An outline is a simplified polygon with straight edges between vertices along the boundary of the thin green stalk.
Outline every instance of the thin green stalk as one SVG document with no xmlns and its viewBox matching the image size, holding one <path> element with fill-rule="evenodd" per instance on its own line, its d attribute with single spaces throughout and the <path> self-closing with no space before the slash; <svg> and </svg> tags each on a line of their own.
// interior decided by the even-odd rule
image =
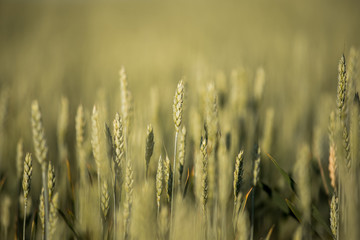
<svg viewBox="0 0 360 240">
<path fill-rule="evenodd" d="M 23 240 L 25 240 L 25 235 L 26 221 L 27 204 L 27 199 L 24 199 L 24 214 L 23 219 L 24 217 L 23 222 Z"/>
<path fill-rule="evenodd" d="M 341 226 L 340 221 L 341 223 L 340 215 L 341 207 L 340 202 L 341 196 L 341 192 L 340 175 L 340 171 L 338 167 L 338 206 L 339 206 L 337 214 L 338 216 L 337 215 L 338 220 L 337 233 L 336 239 L 339 240 L 340 234 L 340 224 Z"/>
<path fill-rule="evenodd" d="M 98 194 L 99 210 L 100 217 L 99 219 L 99 223 L 101 227 L 101 232 L 103 232 L 103 227 L 101 213 L 102 215 L 101 210 L 101 184 L 100 173 L 100 169 L 98 166 L 97 171 L 98 179 L 97 177 L 98 185 Z"/>
<path fill-rule="evenodd" d="M 117 181 L 116 176 L 116 172 L 114 175 L 114 191 L 113 195 L 114 203 L 114 210 L 113 208 L 114 214 L 114 231 L 113 229 L 114 233 L 114 240 L 116 240 L 117 223 L 116 212 L 116 179 Z M 115 165 L 114 168 L 116 167 Z"/>
<path fill-rule="evenodd" d="M 255 186 L 252 192 L 252 196 L 251 203 L 252 201 L 251 208 L 251 233 L 250 240 L 253 240 L 254 234 L 254 208 L 255 192 Z"/>
<path fill-rule="evenodd" d="M 174 209 L 174 200 L 175 182 L 176 164 L 176 157 L 177 145 L 178 135 L 178 131 L 176 131 L 175 137 L 174 150 L 174 154 L 173 171 L 172 184 L 171 209 L 170 229 L 170 239 L 173 239 L 173 225 Z"/>
<path fill-rule="evenodd" d="M 48 181 L 47 176 L 47 163 L 45 162 L 43 162 L 42 167 L 42 176 L 44 192 L 44 209 L 45 213 L 44 230 L 44 239 L 47 240 L 49 235 L 49 200 L 47 184 Z"/>
</svg>

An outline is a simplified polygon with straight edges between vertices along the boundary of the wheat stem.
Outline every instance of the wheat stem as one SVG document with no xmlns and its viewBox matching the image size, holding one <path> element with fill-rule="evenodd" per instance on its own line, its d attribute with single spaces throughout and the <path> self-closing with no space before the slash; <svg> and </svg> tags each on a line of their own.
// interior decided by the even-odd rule
<svg viewBox="0 0 360 240">
<path fill-rule="evenodd" d="M 44 234 L 44 239 L 47 240 L 49 235 L 49 198 L 47 184 L 48 180 L 47 171 L 47 163 L 44 162 L 42 165 L 42 174 L 44 193 L 44 210 L 45 214 L 44 229 L 45 229 Z"/>
</svg>

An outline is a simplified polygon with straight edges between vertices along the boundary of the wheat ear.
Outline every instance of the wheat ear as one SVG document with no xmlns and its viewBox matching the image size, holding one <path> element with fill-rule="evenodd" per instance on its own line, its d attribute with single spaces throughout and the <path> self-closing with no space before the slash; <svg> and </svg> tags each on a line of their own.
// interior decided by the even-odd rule
<svg viewBox="0 0 360 240">
<path fill-rule="evenodd" d="M 234 192 L 234 207 L 237 203 L 238 195 L 239 195 L 242 182 L 243 170 L 243 155 L 244 153 L 242 149 L 237 156 L 236 159 L 235 163 L 234 178 L 233 184 Z"/>
<path fill-rule="evenodd" d="M 98 188 L 99 208 L 99 212 L 101 212 L 101 183 L 100 185 L 101 179 L 101 169 L 102 159 L 100 151 L 100 136 L 99 119 L 99 114 L 97 109 L 95 105 L 93 108 L 92 119 L 91 118 L 92 124 L 92 140 L 91 138 L 92 149 L 95 161 L 97 168 L 97 174 Z"/>
<path fill-rule="evenodd" d="M 53 196 L 50 202 L 50 211 L 49 224 L 50 228 L 49 235 L 51 240 L 52 238 L 52 237 L 54 234 L 55 233 L 58 219 L 58 214 L 57 216 L 58 211 L 59 199 L 58 192 L 56 192 Z"/>
<path fill-rule="evenodd" d="M 335 240 L 339 239 L 337 237 L 337 231 L 339 222 L 338 219 L 338 198 L 334 193 L 331 200 L 330 209 L 330 227 L 333 235 L 333 239 Z"/>
<path fill-rule="evenodd" d="M 117 113 L 116 112 L 115 118 L 113 122 L 113 134 L 114 152 L 114 156 L 113 158 L 115 167 L 114 168 L 115 172 L 114 181 L 114 230 L 114 239 L 116 239 L 117 226 L 116 209 L 117 196 L 116 191 L 116 186 L 118 179 L 119 181 L 122 176 L 121 175 L 121 168 L 123 161 L 125 153 L 125 143 L 123 133 L 122 119 L 121 119 L 119 114 Z"/>
<path fill-rule="evenodd" d="M 23 232 L 23 240 L 25 240 L 25 236 L 26 220 L 27 202 L 29 192 L 31 187 L 32 169 L 32 158 L 30 153 L 27 153 L 25 158 L 24 165 L 23 178 L 22 185 L 24 193 L 24 209 L 25 209 L 24 213 Z"/>
<path fill-rule="evenodd" d="M 187 127 L 183 126 L 181 132 L 180 138 L 179 141 L 179 146 L 180 144 L 178 155 L 179 153 L 178 159 L 179 157 L 179 162 L 178 166 L 179 175 L 178 179 L 179 183 L 178 182 L 179 189 L 181 186 L 181 180 L 183 172 L 185 160 L 186 146 L 186 128 Z"/>
<path fill-rule="evenodd" d="M 330 115 L 329 126 L 329 167 L 328 165 L 329 172 L 329 176 L 331 181 L 331 185 L 334 190 L 336 191 L 337 188 L 336 183 L 336 177 L 337 167 L 336 154 L 335 135 L 335 114 L 333 110 Z"/>
<path fill-rule="evenodd" d="M 165 163 L 165 170 L 164 168 L 165 177 L 166 193 L 169 204 L 172 198 L 172 181 L 173 177 L 172 174 L 170 161 L 167 155 L 166 154 Z"/>
<path fill-rule="evenodd" d="M 20 138 L 17 144 L 16 153 L 16 163 L 17 177 L 18 181 L 21 181 L 21 177 L 23 173 L 23 168 L 24 164 L 23 159 L 23 140 L 21 139 Z"/>
<path fill-rule="evenodd" d="M 101 194 L 101 207 L 103 215 L 104 221 L 105 223 L 107 219 L 107 216 L 109 208 L 110 195 L 109 194 L 108 184 L 106 180 L 103 181 L 103 182 Z"/>
<path fill-rule="evenodd" d="M 149 124 L 147 128 L 146 146 L 145 157 L 145 161 L 146 165 L 145 174 L 147 180 L 147 178 L 149 165 L 151 157 L 153 153 L 155 141 L 154 143 L 154 135 L 153 128 L 151 124 Z"/>
<path fill-rule="evenodd" d="M 125 179 L 125 193 L 124 212 L 124 239 L 128 239 L 128 234 L 130 223 L 131 214 L 131 210 L 133 198 L 133 172 L 132 168 L 131 161 L 132 160 L 128 159 L 127 164 Z"/>
<path fill-rule="evenodd" d="M 56 181 L 55 175 L 55 171 L 54 167 L 51 163 L 51 161 L 49 162 L 48 171 L 48 181 L 49 197 L 49 201 L 51 202 L 53 195 L 54 190 Z"/>
<path fill-rule="evenodd" d="M 163 163 L 162 158 L 160 155 L 158 162 L 158 164 L 156 176 L 156 191 L 157 209 L 157 213 L 159 216 L 160 206 L 161 197 L 163 186 Z"/>
<path fill-rule="evenodd" d="M 255 147 L 253 167 L 253 185 L 252 196 L 251 203 L 252 201 L 251 212 L 251 226 L 250 239 L 252 240 L 254 236 L 254 222 L 255 212 L 254 214 L 255 208 L 255 187 L 256 187 L 259 180 L 260 172 L 260 163 L 261 159 L 260 148 L 256 143 Z"/>
<path fill-rule="evenodd" d="M 47 164 L 46 159 L 48 151 L 47 143 L 46 142 L 44 129 L 42 121 L 42 117 L 39 106 L 38 102 L 36 100 L 32 102 L 31 109 L 31 118 L 33 138 L 34 145 L 35 151 L 35 155 L 42 169 L 42 180 L 44 191 L 44 218 L 45 216 L 44 225 L 44 239 L 46 240 L 48 239 L 49 229 L 48 225 L 49 221 L 49 202 L 48 198 L 47 179 Z"/>
<path fill-rule="evenodd" d="M 309 173 L 310 167 L 310 149 L 307 144 L 303 144 L 299 149 L 297 158 L 295 166 L 295 172 L 297 179 L 298 192 L 299 196 L 302 213 L 302 219 L 303 235 L 305 239 L 309 239 L 309 229 L 311 222 L 311 192 L 310 185 L 311 181 L 310 178 L 311 174 Z"/>
<path fill-rule="evenodd" d="M 345 57 L 343 54 L 339 62 L 338 71 L 338 83 L 337 96 L 338 118 L 340 119 L 342 135 L 343 139 L 343 146 L 345 150 L 345 155 L 346 165 L 349 169 L 351 165 L 350 147 L 348 127 L 348 108 L 347 104 L 348 86 L 348 82 L 346 68 L 346 64 Z"/>
<path fill-rule="evenodd" d="M 182 122 L 183 107 L 184 95 L 184 84 L 183 80 L 179 80 L 181 81 L 178 83 L 174 98 L 173 109 L 173 119 L 175 127 L 176 132 L 175 132 L 174 153 L 173 167 L 172 178 L 171 205 L 171 209 L 170 230 L 170 237 L 172 237 L 173 232 L 173 228 L 172 223 L 174 215 L 174 196 L 175 188 L 176 166 L 176 158 L 177 146 L 178 136 Z"/>
</svg>

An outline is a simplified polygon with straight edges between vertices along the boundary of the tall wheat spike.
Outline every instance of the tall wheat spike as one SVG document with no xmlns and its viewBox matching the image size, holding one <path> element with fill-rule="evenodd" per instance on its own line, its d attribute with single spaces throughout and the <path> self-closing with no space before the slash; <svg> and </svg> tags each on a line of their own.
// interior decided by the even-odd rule
<svg viewBox="0 0 360 240">
<path fill-rule="evenodd" d="M 66 144 L 66 137 L 68 125 L 69 117 L 69 102 L 67 98 L 63 97 L 61 99 L 61 104 L 59 114 L 57 130 L 58 144 L 59 154 L 59 158 L 62 162 L 63 161 L 67 160 L 67 156 L 68 152 Z"/>
<path fill-rule="evenodd" d="M 234 194 L 234 202 L 236 206 L 238 195 L 239 195 L 242 182 L 243 168 L 243 157 L 244 153 L 242 149 L 237 156 L 236 159 L 235 163 L 234 178 L 233 184 Z"/>
<path fill-rule="evenodd" d="M 153 129 L 151 124 L 149 124 L 147 128 L 146 146 L 145 157 L 145 162 L 146 166 L 145 173 L 147 179 L 148 170 L 151 157 L 153 153 L 155 141 L 154 143 L 154 134 Z"/>
<path fill-rule="evenodd" d="M 109 192 L 108 185 L 106 180 L 103 181 L 103 182 L 101 194 L 101 207 L 103 215 L 104 221 L 105 222 L 106 222 L 109 208 L 109 204 L 110 198 Z"/>
<path fill-rule="evenodd" d="M 32 171 L 32 158 L 30 153 L 27 153 L 25 158 L 24 165 L 23 177 L 22 184 L 23 189 L 24 193 L 24 213 L 23 232 L 23 240 L 25 240 L 26 216 L 27 209 L 28 195 L 31 187 Z"/>
<path fill-rule="evenodd" d="M 99 212 L 101 212 L 101 172 L 102 162 L 103 160 L 101 155 L 100 142 L 100 135 L 99 118 L 99 114 L 97 109 L 95 105 L 93 108 L 92 119 L 91 118 L 92 124 L 92 137 L 91 139 L 92 149 L 95 161 L 97 168 L 98 189 L 99 207 Z"/>
<path fill-rule="evenodd" d="M 117 198 L 116 187 L 117 182 L 120 181 L 120 189 L 122 188 L 121 184 L 122 172 L 122 166 L 124 161 L 125 151 L 125 142 L 124 138 L 123 133 L 122 119 L 118 113 L 116 113 L 115 118 L 113 122 L 113 129 L 114 157 L 113 157 L 115 168 L 114 167 L 115 172 L 114 183 L 114 239 L 116 239 L 117 228 L 116 207 Z"/>
<path fill-rule="evenodd" d="M 160 155 L 158 162 L 158 164 L 156 176 L 156 193 L 157 209 L 157 213 L 159 216 L 160 209 L 160 205 L 161 197 L 163 186 L 163 161 L 161 156 Z"/>
<path fill-rule="evenodd" d="M 168 202 L 170 203 L 172 198 L 172 190 L 173 192 L 172 183 L 173 176 L 172 174 L 170 161 L 167 155 L 166 156 L 165 161 L 164 165 L 165 165 L 164 173 L 165 175 L 165 179 L 166 193 Z"/>
<path fill-rule="evenodd" d="M 54 167 L 51 163 L 51 161 L 49 162 L 48 171 L 48 183 L 49 195 L 49 199 L 50 203 L 53 195 L 53 194 L 55 186 L 56 180 L 55 175 L 55 171 Z"/>
<path fill-rule="evenodd" d="M 23 158 L 23 140 L 21 139 L 20 138 L 17 144 L 16 157 L 16 163 L 17 177 L 18 181 L 21 181 L 21 177 L 23 173 L 23 165 L 24 167 Z"/>
<path fill-rule="evenodd" d="M 50 230 L 49 235 L 50 233 L 50 239 L 52 239 L 54 235 L 58 225 L 58 217 L 59 199 L 59 195 L 57 191 L 56 193 L 54 193 L 52 198 L 50 202 L 50 211 L 49 222 Z"/>
<path fill-rule="evenodd" d="M 201 196 L 201 205 L 203 213 L 206 217 L 206 205 L 208 198 L 208 162 L 207 143 L 205 139 L 205 138 L 204 138 L 201 144 L 201 148 L 200 149 L 202 166 L 201 179 L 201 184 L 202 188 L 201 191 L 202 191 Z"/>
<path fill-rule="evenodd" d="M 260 164 L 261 160 L 260 147 L 256 144 L 254 149 L 254 153 L 253 172 L 253 179 L 252 177 L 253 182 L 252 183 L 254 188 L 253 189 L 251 195 L 252 198 L 251 199 L 252 204 L 251 207 L 251 226 L 250 239 L 252 240 L 254 237 L 254 230 L 255 206 L 255 187 L 256 187 L 259 180 L 260 174 Z"/>
<path fill-rule="evenodd" d="M 331 185 L 334 190 L 336 191 L 337 189 L 336 181 L 337 167 L 336 154 L 335 135 L 335 130 L 336 132 L 335 125 L 335 114 L 333 110 L 330 115 L 329 126 L 329 167 L 328 165 L 329 172 L 329 176 L 331 181 Z"/>
<path fill-rule="evenodd" d="M 86 182 L 86 152 L 84 148 L 85 141 L 86 123 L 84 110 L 82 105 L 79 105 L 76 115 L 75 120 L 76 143 L 77 157 L 78 161 L 78 165 L 80 172 L 80 180 L 81 184 L 85 184 Z"/>
<path fill-rule="evenodd" d="M 295 166 L 295 172 L 297 179 L 298 192 L 299 196 L 302 215 L 302 223 L 303 231 L 302 235 L 307 239 L 311 238 L 310 237 L 311 212 L 311 188 L 310 190 L 311 182 L 309 170 L 311 171 L 310 166 L 310 149 L 307 144 L 303 144 L 299 149 L 297 159 Z"/>
<path fill-rule="evenodd" d="M 35 155 L 38 161 L 41 166 L 42 172 L 42 179 L 44 191 L 44 231 L 44 239 L 47 240 L 49 235 L 49 203 L 47 183 L 47 164 L 46 159 L 48 151 L 47 143 L 46 142 L 44 129 L 42 121 L 42 117 L 39 105 L 36 100 L 32 102 L 31 109 L 31 118 L 33 138 L 34 145 L 35 151 Z"/>
<path fill-rule="evenodd" d="M 330 209 L 330 225 L 331 231 L 333 235 L 333 239 L 336 240 L 337 240 L 337 230 L 339 222 L 338 219 L 338 199 L 334 193 L 331 200 Z"/>
<path fill-rule="evenodd" d="M 174 214 L 174 192 L 176 191 L 175 187 L 176 169 L 177 146 L 178 136 L 182 122 L 184 94 L 184 84 L 183 80 L 180 80 L 177 86 L 175 93 L 173 105 L 173 119 L 175 127 L 175 132 L 174 153 L 174 159 L 173 163 L 172 180 L 171 201 L 171 209 L 170 230 L 170 237 L 172 237 L 173 231 L 173 223 L 172 225 Z"/>
<path fill-rule="evenodd" d="M 133 199 L 133 175 L 132 164 L 130 159 L 128 159 L 127 164 L 125 179 L 125 187 L 124 185 L 125 190 L 125 194 L 124 211 L 124 239 L 128 239 L 129 228 L 131 216 L 131 210 Z"/>
<path fill-rule="evenodd" d="M 132 101 L 132 97 L 131 93 L 128 88 L 127 76 L 125 70 L 126 69 L 122 66 L 119 72 L 120 82 L 121 105 L 121 114 L 123 119 L 124 125 L 124 131 L 125 141 L 126 145 L 128 143 L 127 139 L 130 131 L 132 114 L 133 114 Z"/>
<path fill-rule="evenodd" d="M 338 118 L 340 119 L 342 136 L 343 138 L 343 146 L 345 150 L 345 158 L 347 167 L 350 168 L 351 164 L 350 147 L 349 139 L 348 120 L 348 108 L 347 104 L 348 86 L 348 82 L 346 68 L 345 56 L 343 54 L 339 62 L 338 71 L 338 88 L 337 92 L 338 96 L 337 96 Z"/>
<path fill-rule="evenodd" d="M 186 147 L 186 128 L 187 127 L 183 126 L 181 132 L 179 142 L 180 147 L 179 148 L 178 156 L 179 160 L 178 169 L 179 175 L 178 180 L 179 182 L 178 185 L 180 189 L 182 175 L 183 173 L 185 161 Z"/>
</svg>

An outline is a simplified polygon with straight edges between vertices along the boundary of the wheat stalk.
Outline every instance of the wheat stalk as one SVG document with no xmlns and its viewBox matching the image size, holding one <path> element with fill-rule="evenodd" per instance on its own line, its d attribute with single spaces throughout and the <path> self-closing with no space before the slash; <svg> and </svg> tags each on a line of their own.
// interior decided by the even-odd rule
<svg viewBox="0 0 360 240">
<path fill-rule="evenodd" d="M 116 191 L 116 186 L 117 180 L 121 180 L 121 167 L 123 163 L 124 159 L 125 151 L 125 143 L 123 133 L 122 119 L 121 119 L 119 114 L 117 113 L 116 112 L 115 118 L 113 122 L 113 134 L 114 152 L 114 156 L 113 158 L 115 167 L 114 188 L 114 239 L 116 239 L 117 226 L 116 209 L 117 196 Z"/>
<path fill-rule="evenodd" d="M 97 168 L 98 193 L 99 203 L 99 213 L 101 210 L 101 184 L 100 186 L 101 178 L 101 172 L 102 162 L 102 158 L 100 150 L 100 136 L 99 119 L 99 114 L 97 109 L 95 105 L 94 104 L 92 116 L 91 122 L 92 120 L 92 140 L 91 138 L 92 149 L 95 161 Z"/>
<path fill-rule="evenodd" d="M 175 132 L 174 153 L 173 169 L 172 176 L 171 207 L 170 231 L 170 235 L 172 238 L 173 228 L 172 223 L 174 215 L 174 195 L 175 189 L 176 167 L 176 160 L 177 146 L 178 136 L 182 122 L 183 109 L 184 93 L 184 84 L 183 80 L 180 80 L 177 86 L 175 93 L 173 105 L 173 119 L 175 127 L 176 132 Z"/>
<path fill-rule="evenodd" d="M 46 159 L 48 151 L 47 143 L 46 142 L 44 129 L 42 121 L 42 117 L 39 106 L 36 100 L 32 102 L 31 109 L 31 118 L 33 138 L 34 145 L 35 151 L 35 155 L 42 169 L 42 179 L 44 191 L 44 218 L 45 216 L 44 225 L 44 239 L 46 240 L 48 239 L 49 229 L 48 225 L 49 221 L 49 204 L 47 184 L 47 164 Z"/>
<path fill-rule="evenodd" d="M 124 212 L 124 239 L 127 239 L 128 237 L 129 228 L 131 215 L 131 210 L 133 198 L 133 173 L 131 161 L 132 160 L 128 159 L 127 164 L 125 179 L 125 193 Z"/>
</svg>

